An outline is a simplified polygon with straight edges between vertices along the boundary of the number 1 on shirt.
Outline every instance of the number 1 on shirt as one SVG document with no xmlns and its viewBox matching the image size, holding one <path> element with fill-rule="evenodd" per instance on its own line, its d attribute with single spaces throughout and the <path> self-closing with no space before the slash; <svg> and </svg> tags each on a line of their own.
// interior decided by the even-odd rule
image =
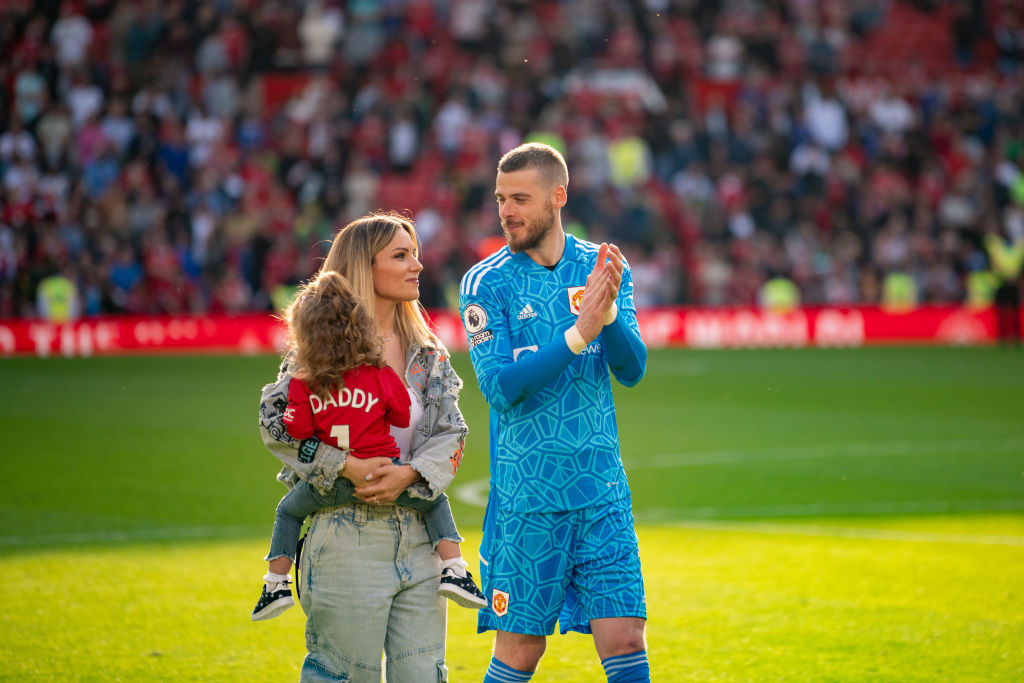
<svg viewBox="0 0 1024 683">
<path fill-rule="evenodd" d="M 338 449 L 349 450 L 349 442 L 350 438 L 348 425 L 333 425 L 331 429 L 330 436 L 336 440 Z"/>
</svg>

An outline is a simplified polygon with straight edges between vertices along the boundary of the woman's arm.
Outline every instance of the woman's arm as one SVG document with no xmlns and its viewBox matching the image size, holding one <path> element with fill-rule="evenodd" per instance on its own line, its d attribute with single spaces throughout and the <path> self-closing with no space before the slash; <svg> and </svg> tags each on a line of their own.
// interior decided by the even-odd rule
<svg viewBox="0 0 1024 683">
<path fill-rule="evenodd" d="M 422 476 L 423 483 L 410 487 L 410 495 L 419 498 L 434 499 L 444 492 L 452 483 L 462 461 L 468 428 L 458 404 L 459 395 L 463 387 L 462 381 L 451 365 L 448 351 L 442 346 L 427 352 L 433 360 L 432 367 L 428 373 L 424 407 L 424 430 L 417 430 L 413 437 L 410 465 Z"/>
<path fill-rule="evenodd" d="M 287 369 L 288 361 L 286 357 L 276 381 L 264 387 L 261 396 L 259 415 L 260 433 L 265 445 L 284 465 L 297 473 L 299 477 L 322 490 L 330 489 L 339 473 L 346 465 L 346 452 L 321 442 L 314 436 L 303 439 L 297 439 L 289 435 L 284 423 L 284 415 L 288 407 L 289 385 L 292 375 Z"/>
</svg>

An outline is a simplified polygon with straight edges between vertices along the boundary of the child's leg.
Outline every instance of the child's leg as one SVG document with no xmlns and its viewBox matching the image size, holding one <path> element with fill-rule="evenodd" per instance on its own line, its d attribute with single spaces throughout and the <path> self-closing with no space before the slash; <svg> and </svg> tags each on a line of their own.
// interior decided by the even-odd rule
<svg viewBox="0 0 1024 683">
<path fill-rule="evenodd" d="M 452 540 L 446 539 L 439 539 L 436 545 L 436 552 L 443 562 L 456 559 L 461 557 L 461 551 L 460 544 Z"/>
<path fill-rule="evenodd" d="M 287 575 L 294 560 L 302 524 L 305 518 L 321 507 L 322 497 L 311 485 L 304 481 L 300 482 L 282 498 L 277 507 L 275 521 L 270 550 L 267 556 L 269 570 L 272 574 Z"/>
<path fill-rule="evenodd" d="M 478 609 L 487 605 L 487 600 L 480 592 L 467 568 L 466 564 L 461 555 L 460 544 L 463 540 L 458 533 L 447 496 L 442 494 L 429 508 L 422 510 L 428 535 L 442 561 L 442 572 L 438 592 L 461 606 Z"/>
<path fill-rule="evenodd" d="M 451 566 L 461 559 L 461 543 L 464 539 L 459 535 L 450 506 L 449 500 L 446 494 L 442 494 L 437 499 L 429 500 L 411 497 L 408 492 L 404 492 L 396 499 L 396 503 L 418 510 L 423 514 L 428 537 L 443 563 L 443 569 Z"/>
<path fill-rule="evenodd" d="M 287 556 L 280 556 L 268 562 L 268 569 L 271 574 L 282 575 L 288 575 L 291 569 L 293 562 L 291 558 Z"/>
<path fill-rule="evenodd" d="M 406 490 L 396 499 L 395 504 L 409 507 L 422 513 L 424 517 L 427 534 L 432 545 L 443 560 L 456 558 L 461 556 L 459 545 L 464 539 L 459 535 L 446 493 L 433 500 L 412 497 Z M 442 554 L 442 545 L 444 545 L 444 554 Z"/>
<path fill-rule="evenodd" d="M 288 571 L 295 560 L 296 550 L 303 520 L 314 511 L 330 503 L 329 497 L 324 496 L 306 482 L 301 481 L 280 500 L 277 509 L 270 551 L 267 556 L 268 564 L 268 572 L 264 577 L 264 586 L 251 616 L 252 621 L 264 620 L 274 618 L 294 604 L 289 583 Z"/>
</svg>

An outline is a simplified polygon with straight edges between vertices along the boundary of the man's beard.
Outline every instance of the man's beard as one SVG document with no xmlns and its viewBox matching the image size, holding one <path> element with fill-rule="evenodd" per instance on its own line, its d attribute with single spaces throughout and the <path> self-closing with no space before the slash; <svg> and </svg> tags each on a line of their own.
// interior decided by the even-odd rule
<svg viewBox="0 0 1024 683">
<path fill-rule="evenodd" d="M 510 251 L 514 253 L 536 249 L 541 243 L 554 226 L 555 214 L 553 206 L 549 201 L 546 206 L 547 213 L 534 221 L 530 220 L 524 221 L 520 229 L 521 235 L 518 239 L 514 240 L 505 227 L 504 220 L 502 226 Z"/>
</svg>

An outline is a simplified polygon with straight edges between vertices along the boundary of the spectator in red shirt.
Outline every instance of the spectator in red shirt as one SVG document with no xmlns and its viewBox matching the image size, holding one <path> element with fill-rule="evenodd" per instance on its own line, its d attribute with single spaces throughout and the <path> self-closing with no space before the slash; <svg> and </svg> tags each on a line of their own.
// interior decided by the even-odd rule
<svg viewBox="0 0 1024 683">
<path fill-rule="evenodd" d="M 286 313 L 296 364 L 296 373 L 289 383 L 289 403 L 283 419 L 287 432 L 296 439 L 315 437 L 360 459 L 381 459 L 374 465 L 398 464 L 400 450 L 389 428 L 407 429 L 421 419 L 422 407 L 411 396 L 400 378 L 384 361 L 374 322 L 342 274 L 326 270 L 300 289 Z M 346 480 L 339 477 L 331 489 L 323 490 L 301 480 L 278 504 L 264 588 L 252 615 L 252 621 L 273 618 L 295 603 L 290 591 L 288 573 L 294 561 L 303 519 L 317 510 L 356 500 Z M 459 538 L 447 496 L 428 501 L 402 494 L 396 502 L 423 512 L 427 533 L 442 562 L 462 562 L 460 546 L 452 538 Z M 443 573 L 438 592 L 461 605 L 477 609 L 488 604 L 468 573 L 462 581 Z M 419 414 L 412 414 L 413 405 Z"/>
</svg>

